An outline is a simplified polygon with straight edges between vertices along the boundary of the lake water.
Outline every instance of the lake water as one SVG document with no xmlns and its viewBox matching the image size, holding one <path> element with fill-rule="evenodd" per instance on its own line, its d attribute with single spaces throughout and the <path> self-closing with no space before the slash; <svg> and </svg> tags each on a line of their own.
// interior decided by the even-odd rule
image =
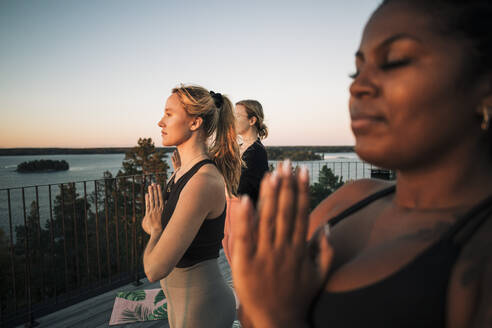
<svg viewBox="0 0 492 328">
<path fill-rule="evenodd" d="M 92 155 L 48 155 L 26 156 L 0 156 L 0 228 L 9 235 L 9 206 L 7 189 L 10 188 L 10 202 L 11 218 L 13 226 L 24 223 L 24 212 L 21 187 L 25 187 L 24 192 L 26 214 L 29 214 L 30 205 L 36 198 L 36 190 L 33 186 L 37 185 L 41 219 L 44 222 L 49 219 L 49 198 L 48 185 L 51 185 L 52 202 L 59 192 L 59 188 L 57 184 L 101 179 L 105 171 L 110 171 L 114 177 L 122 165 L 124 154 L 96 154 Z M 370 165 L 363 163 L 355 153 L 325 153 L 324 160 L 314 161 L 293 162 L 294 165 L 305 165 L 309 169 L 311 182 L 317 182 L 319 170 L 325 165 L 332 169 L 335 174 L 343 177 L 344 181 L 351 179 L 357 179 L 370 176 Z M 16 173 L 16 166 L 22 162 L 40 159 L 65 160 L 69 163 L 70 169 L 66 171 L 39 173 Z M 87 182 L 87 193 L 90 194 L 94 189 L 94 182 Z M 77 183 L 77 192 L 83 197 L 83 183 Z M 165 158 L 171 168 L 172 167 L 169 156 Z M 275 166 L 276 162 L 269 162 Z"/>
</svg>

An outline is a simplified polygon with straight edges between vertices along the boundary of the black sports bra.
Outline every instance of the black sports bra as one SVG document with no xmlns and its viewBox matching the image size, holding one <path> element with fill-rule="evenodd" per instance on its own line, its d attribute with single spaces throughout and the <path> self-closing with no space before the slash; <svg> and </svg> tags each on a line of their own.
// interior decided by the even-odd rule
<svg viewBox="0 0 492 328">
<path fill-rule="evenodd" d="M 219 251 L 221 246 L 221 242 L 224 236 L 224 228 L 226 212 L 226 206 L 223 212 L 218 218 L 204 220 L 197 234 L 187 250 L 176 266 L 180 268 L 188 267 L 203 261 L 219 257 Z M 206 159 L 197 163 L 174 183 L 174 176 L 169 183 L 163 198 L 166 202 L 162 216 L 162 221 L 163 227 L 166 227 L 174 211 L 181 192 L 185 185 L 200 168 L 206 164 L 215 164 L 212 160 Z"/>
<path fill-rule="evenodd" d="M 492 196 L 487 198 L 474 207 L 458 220 L 444 235 L 411 261 L 400 269 L 387 277 L 370 285 L 343 292 L 322 292 L 313 305 L 310 318 L 313 327 L 347 328 L 354 327 L 434 327 L 446 327 L 446 305 L 447 293 L 451 270 L 463 246 L 492 213 Z M 329 221 L 331 227 L 343 219 L 374 201 L 395 191 L 395 185 L 376 193 L 357 203 Z"/>
</svg>

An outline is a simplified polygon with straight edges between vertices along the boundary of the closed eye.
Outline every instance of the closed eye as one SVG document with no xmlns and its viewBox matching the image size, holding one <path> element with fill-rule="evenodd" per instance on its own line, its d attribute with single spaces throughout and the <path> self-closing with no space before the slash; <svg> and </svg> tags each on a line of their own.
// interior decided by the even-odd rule
<svg viewBox="0 0 492 328">
<path fill-rule="evenodd" d="M 399 60 L 396 60 L 384 63 L 381 66 L 380 64 L 380 68 L 384 70 L 388 70 L 404 66 L 410 63 L 412 61 L 409 59 L 403 59 Z"/>
<path fill-rule="evenodd" d="M 349 74 L 349 78 L 353 79 L 357 78 L 358 74 L 359 76 L 359 72 L 358 70 L 353 73 Z"/>
</svg>

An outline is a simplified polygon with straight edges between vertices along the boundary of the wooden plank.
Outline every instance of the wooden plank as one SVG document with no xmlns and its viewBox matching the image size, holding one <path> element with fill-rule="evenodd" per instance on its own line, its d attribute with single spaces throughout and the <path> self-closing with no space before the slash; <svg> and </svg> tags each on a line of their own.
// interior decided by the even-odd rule
<svg viewBox="0 0 492 328">
<path fill-rule="evenodd" d="M 147 279 L 142 279 L 143 284 L 139 286 L 127 285 L 86 300 L 40 318 L 36 318 L 40 328 L 48 327 L 53 328 L 63 328 L 70 327 L 79 328 L 88 327 L 95 328 L 108 327 L 113 307 L 117 292 L 122 291 L 130 291 L 146 289 L 160 288 L 160 282 L 149 283 Z M 166 328 L 170 326 L 165 320 L 156 320 L 115 326 L 113 327 L 138 328 L 151 328 L 155 327 Z M 230 283 L 232 281 L 230 269 L 222 250 L 218 261 L 219 267 L 226 281 Z M 20 328 L 24 326 L 22 325 L 17 327 Z"/>
</svg>

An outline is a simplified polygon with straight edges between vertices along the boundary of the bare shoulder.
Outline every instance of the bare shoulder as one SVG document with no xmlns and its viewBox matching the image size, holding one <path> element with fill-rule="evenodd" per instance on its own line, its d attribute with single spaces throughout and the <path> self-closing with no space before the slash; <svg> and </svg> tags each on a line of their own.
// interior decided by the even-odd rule
<svg viewBox="0 0 492 328">
<path fill-rule="evenodd" d="M 223 177 L 214 165 L 204 165 L 196 172 L 183 189 L 180 196 L 187 204 L 196 204 L 208 212 L 213 213 L 222 210 L 225 202 L 225 188 Z"/>
<path fill-rule="evenodd" d="M 326 198 L 311 212 L 310 219 L 309 232 L 308 236 L 310 237 L 319 226 L 327 222 L 334 217 L 357 202 L 376 192 L 394 185 L 394 182 L 392 182 L 376 179 L 362 179 L 346 183 Z"/>
<path fill-rule="evenodd" d="M 199 169 L 187 183 L 185 187 L 183 188 L 183 192 L 187 193 L 191 193 L 195 195 L 207 194 L 208 196 L 212 192 L 219 190 L 223 190 L 224 186 L 224 182 L 222 176 L 218 170 L 214 165 L 204 165 Z"/>
</svg>

